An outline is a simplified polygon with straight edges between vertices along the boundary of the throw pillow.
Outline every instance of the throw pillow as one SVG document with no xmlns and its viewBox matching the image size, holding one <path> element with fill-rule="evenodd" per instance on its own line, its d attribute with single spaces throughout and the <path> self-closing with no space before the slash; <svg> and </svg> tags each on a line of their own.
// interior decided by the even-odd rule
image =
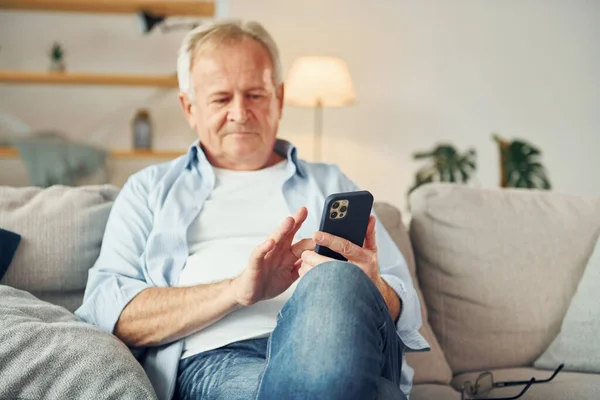
<svg viewBox="0 0 600 400">
<path fill-rule="evenodd" d="M 4 285 L 0 285 L 0 391 L 0 399 L 18 399 L 77 400 L 102 399 L 158 400 L 154 390 L 144 370 L 124 343 L 114 336 L 90 324 L 86 324 L 64 308 L 40 300 L 27 292 Z"/>
<path fill-rule="evenodd" d="M 600 280 L 600 238 L 599 238 L 578 285 L 577 290 L 569 306 L 558 335 L 544 353 L 534 363 L 535 367 L 545 369 L 554 369 L 561 363 L 565 363 L 565 370 L 594 373 L 600 373 L 600 341 L 598 337 L 600 330 L 600 292 L 597 287 Z"/>
<path fill-rule="evenodd" d="M 0 228 L 0 280 L 4 276 L 12 260 L 21 239 L 21 236 L 13 232 L 5 230 Z"/>
<path fill-rule="evenodd" d="M 434 183 L 419 187 L 410 196 L 411 219 L 410 226 L 411 240 L 416 260 L 419 283 L 426 302 L 429 321 L 454 374 L 483 370 L 532 365 L 557 335 L 569 304 L 576 290 L 598 236 L 600 225 L 600 196 L 571 195 L 557 192 L 516 189 L 475 188 L 460 184 Z"/>
<path fill-rule="evenodd" d="M 40 299 L 62 306 L 71 311 L 76 310 L 81 304 L 88 277 L 88 271 L 98 257 L 107 220 L 112 204 L 118 193 L 118 187 L 108 185 L 73 187 L 56 185 L 46 189 L 35 187 L 16 187 L 0 186 L 0 227 L 20 233 L 23 239 L 9 269 L 0 283 L 30 292 Z"/>
</svg>

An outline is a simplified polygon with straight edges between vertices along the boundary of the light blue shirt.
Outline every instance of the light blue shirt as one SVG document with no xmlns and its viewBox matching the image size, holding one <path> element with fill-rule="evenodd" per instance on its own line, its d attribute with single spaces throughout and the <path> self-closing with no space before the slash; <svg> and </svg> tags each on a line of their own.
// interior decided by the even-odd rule
<svg viewBox="0 0 600 400">
<path fill-rule="evenodd" d="M 177 286 L 180 274 L 189 255 L 187 237 L 188 228 L 200 212 L 215 183 L 214 172 L 197 140 L 189 149 L 188 153 L 170 162 L 148 167 L 131 176 L 122 189 L 112 207 L 105 231 L 99 257 L 90 272 L 82 306 L 75 312 L 78 317 L 111 333 L 123 309 L 141 291 L 150 287 L 166 287 Z M 273 150 L 290 161 L 287 165 L 288 178 L 281 189 L 292 216 L 301 205 L 308 208 L 308 217 L 297 234 L 302 238 L 310 238 L 319 228 L 319 221 L 326 197 L 333 193 L 360 190 L 357 186 L 341 172 L 337 166 L 323 163 L 311 163 L 298 159 L 296 148 L 286 141 L 278 139 Z M 429 350 L 428 344 L 418 331 L 422 324 L 419 301 L 404 258 L 379 220 L 377 220 L 376 235 L 381 276 L 398 294 L 402 302 L 402 311 L 397 323 L 397 333 L 407 350 L 418 351 Z M 179 361 L 182 353 L 183 339 L 155 347 L 131 349 L 143 366 L 160 400 L 170 400 L 174 392 Z M 407 395 L 412 385 L 413 371 L 403 359 L 401 390 Z"/>
</svg>

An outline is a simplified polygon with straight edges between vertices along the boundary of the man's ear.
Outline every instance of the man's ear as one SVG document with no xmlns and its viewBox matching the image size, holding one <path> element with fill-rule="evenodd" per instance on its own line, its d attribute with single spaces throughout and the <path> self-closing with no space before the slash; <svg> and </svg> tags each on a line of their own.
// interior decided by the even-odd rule
<svg viewBox="0 0 600 400">
<path fill-rule="evenodd" d="M 281 119 L 283 109 L 284 101 L 284 92 L 285 92 L 283 83 L 282 82 L 276 90 L 276 95 L 279 103 L 278 105 L 279 107 L 280 117 Z"/>
<path fill-rule="evenodd" d="M 181 107 L 185 117 L 190 127 L 195 130 L 195 111 L 193 102 L 190 99 L 187 93 L 180 91 L 178 95 Z"/>
</svg>

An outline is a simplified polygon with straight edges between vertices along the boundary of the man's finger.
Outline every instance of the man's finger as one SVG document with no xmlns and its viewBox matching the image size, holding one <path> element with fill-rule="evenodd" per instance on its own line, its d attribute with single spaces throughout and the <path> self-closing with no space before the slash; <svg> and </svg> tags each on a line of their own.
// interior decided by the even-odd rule
<svg viewBox="0 0 600 400">
<path fill-rule="evenodd" d="M 276 229 L 273 233 L 270 238 L 277 244 L 287 237 L 288 233 L 293 229 L 295 225 L 295 221 L 293 217 L 287 216 L 283 221 Z"/>
<path fill-rule="evenodd" d="M 303 239 L 292 245 L 291 250 L 295 257 L 300 258 L 303 252 L 309 250 L 314 250 L 315 246 L 314 240 L 310 239 Z"/>
<path fill-rule="evenodd" d="M 293 266 L 293 270 L 297 271 L 302 265 L 303 264 L 303 260 L 300 258 L 297 260 L 296 260 Z"/>
<path fill-rule="evenodd" d="M 291 231 L 289 232 L 288 233 L 286 238 L 289 238 L 290 242 L 290 244 L 295 235 L 298 231 L 306 219 L 308 214 L 308 210 L 304 207 L 300 207 L 298 211 L 296 213 L 294 217 L 294 225 Z"/>
<path fill-rule="evenodd" d="M 376 234 L 375 230 L 376 224 L 376 219 L 372 214 L 369 218 L 369 222 L 365 238 L 363 247 L 371 251 L 377 251 Z"/>
<path fill-rule="evenodd" d="M 250 260 L 251 263 L 257 265 L 261 262 L 268 253 L 274 246 L 275 242 L 271 239 L 267 239 L 266 241 L 255 247 L 251 253 Z"/>
<path fill-rule="evenodd" d="M 342 255 L 352 262 L 364 262 L 368 261 L 368 257 L 365 251 L 362 247 L 358 246 L 346 239 L 324 232 L 318 232 L 314 233 L 313 238 L 317 244 L 324 246 Z"/>
<path fill-rule="evenodd" d="M 311 250 L 307 250 L 302 253 L 301 258 L 303 261 L 303 263 L 308 264 L 313 267 L 320 264 L 328 261 L 332 261 L 334 259 L 328 258 L 330 257 L 323 256 Z"/>
<path fill-rule="evenodd" d="M 300 263 L 300 267 L 298 270 L 298 274 L 300 278 L 302 277 L 309 271 L 316 266 L 304 261 L 305 260 L 300 259 L 301 265 Z"/>
<path fill-rule="evenodd" d="M 301 266 L 298 270 L 298 276 L 301 277 L 302 277 L 313 267 L 308 264 L 304 263 L 303 262 Z"/>
<path fill-rule="evenodd" d="M 299 270 L 301 268 L 302 264 L 302 260 L 300 259 L 298 259 L 293 265 L 291 272 L 292 280 L 294 281 L 298 279 L 300 277 Z"/>
</svg>

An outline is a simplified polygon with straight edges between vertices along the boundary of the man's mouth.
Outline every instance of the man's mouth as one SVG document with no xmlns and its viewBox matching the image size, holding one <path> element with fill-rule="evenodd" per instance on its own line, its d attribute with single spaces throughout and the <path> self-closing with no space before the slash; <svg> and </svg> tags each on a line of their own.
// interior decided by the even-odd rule
<svg viewBox="0 0 600 400">
<path fill-rule="evenodd" d="M 235 132 L 229 132 L 225 135 L 244 136 L 254 134 L 256 133 L 254 132 L 242 131 L 239 131 Z"/>
</svg>

